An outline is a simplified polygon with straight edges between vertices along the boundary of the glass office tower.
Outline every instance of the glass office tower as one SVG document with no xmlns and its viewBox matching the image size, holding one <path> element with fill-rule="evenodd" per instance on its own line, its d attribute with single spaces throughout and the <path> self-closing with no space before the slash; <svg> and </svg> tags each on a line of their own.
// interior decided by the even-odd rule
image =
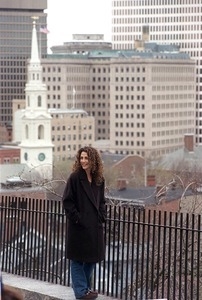
<svg viewBox="0 0 202 300">
<path fill-rule="evenodd" d="M 26 82 L 27 64 L 27 59 L 30 58 L 31 52 L 31 46 L 32 24 L 33 20 L 32 17 L 37 17 L 37 28 L 39 32 L 40 26 L 46 26 L 47 16 L 44 11 L 47 7 L 47 0 L 16 0 L 12 1 L 4 0 L 0 0 L 0 77 L 0 122 L 8 126 L 12 126 L 12 99 L 24 99 L 25 95 L 24 91 Z M 39 45 L 41 56 L 45 56 L 47 52 L 47 34 L 38 33 Z"/>
</svg>

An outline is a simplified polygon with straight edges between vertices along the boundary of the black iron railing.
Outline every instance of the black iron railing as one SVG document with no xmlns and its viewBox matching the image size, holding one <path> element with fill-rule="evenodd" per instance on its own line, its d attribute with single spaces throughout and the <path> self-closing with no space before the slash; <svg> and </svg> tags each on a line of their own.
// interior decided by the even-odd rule
<svg viewBox="0 0 202 300">
<path fill-rule="evenodd" d="M 108 204 L 108 217 L 105 228 L 106 248 L 106 257 L 105 261 L 97 265 L 94 275 L 94 286 L 100 293 L 127 300 L 138 300 L 163 298 L 171 300 L 179 299 L 188 300 L 200 299 L 202 280 L 202 264 L 201 260 L 202 246 L 202 224 L 200 215 L 165 212 L 142 209 L 138 209 L 132 206 L 114 205 Z M 58 201 L 2 196 L 0 202 L 0 233 L 1 267 L 2 271 L 44 281 L 70 286 L 71 282 L 69 268 L 69 261 L 65 259 L 66 229 L 66 219 L 62 207 L 62 203 Z"/>
</svg>

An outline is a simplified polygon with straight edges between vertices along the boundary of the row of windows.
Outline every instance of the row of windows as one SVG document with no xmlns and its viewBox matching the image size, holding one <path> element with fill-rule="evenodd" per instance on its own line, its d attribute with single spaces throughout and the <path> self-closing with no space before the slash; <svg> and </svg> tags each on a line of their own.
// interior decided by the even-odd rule
<svg viewBox="0 0 202 300">
<path fill-rule="evenodd" d="M 134 113 L 129 114 L 117 113 L 115 114 L 115 118 L 119 118 L 120 119 L 124 118 L 129 119 L 129 118 L 134 119 L 132 118 L 141 119 L 139 118 L 143 119 L 145 118 L 145 114 L 132 114 Z M 125 123 L 127 124 L 129 125 L 129 123 Z M 129 126 L 125 126 L 128 127 L 129 127 Z"/>
<path fill-rule="evenodd" d="M 166 76 L 163 74 L 156 76 L 152 76 L 152 81 L 155 82 L 159 82 L 157 83 L 164 82 L 187 82 L 185 81 L 189 82 L 187 83 L 194 82 L 194 77 L 192 76 L 185 76 L 187 77 L 180 76 L 176 76 L 173 74 L 170 76 Z M 194 85 L 192 85 L 191 88 L 192 91 L 194 89 Z M 177 90 L 179 89 L 180 91 L 181 85 L 180 87 L 179 85 Z"/>
<path fill-rule="evenodd" d="M 197 15 L 201 13 L 201 7 L 193 5 L 189 6 L 182 6 L 182 5 L 171 7 L 163 7 L 165 6 L 159 7 L 154 7 L 154 4 L 150 4 L 152 8 L 146 8 L 145 2 L 144 4 L 139 7 L 136 3 L 136 7 L 135 9 L 135 5 L 131 5 L 127 10 L 128 5 L 122 5 L 124 6 L 117 8 L 119 9 L 113 9 L 113 15 L 117 15 L 124 16 L 124 15 L 129 16 L 139 16 L 143 15 L 147 16 L 151 15 L 152 16 L 159 15 L 163 15 L 167 16 L 169 15 L 173 17 L 174 19 L 173 15 L 183 14 L 182 19 L 185 23 L 187 21 L 186 16 L 187 18 L 186 14 L 194 15 L 198 16 Z"/>
<path fill-rule="evenodd" d="M 77 145 L 73 144 L 75 145 L 66 145 L 58 146 L 57 145 L 57 149 L 56 146 L 54 147 L 53 148 L 53 152 L 55 152 L 56 148 L 57 150 L 57 152 L 64 151 L 68 150 L 66 151 L 73 151 L 71 150 L 76 151 L 77 149 Z M 67 154 L 68 156 L 68 153 Z"/>
<path fill-rule="evenodd" d="M 109 83 L 110 79 L 111 78 L 101 77 L 96 77 L 98 78 L 94 77 L 92 79 L 93 82 L 97 82 L 95 81 L 99 82 L 103 81 L 104 82 L 108 81 Z"/>
<path fill-rule="evenodd" d="M 132 66 L 134 67 L 130 67 L 126 66 L 128 67 L 116 67 L 115 70 L 116 73 L 127 73 L 129 72 L 134 73 L 134 72 L 138 73 L 143 72 L 144 74 L 146 70 L 145 67 L 141 67 L 137 66 L 137 67 Z"/>
<path fill-rule="evenodd" d="M 25 74 L 26 71 L 25 68 L 2 68 L 0 69 L 1 73 L 6 74 L 3 76 L 8 76 L 8 73 L 11 77 L 11 75 L 16 77 L 13 78 L 19 79 L 23 79 L 26 77 L 21 77 L 19 76 L 24 76 L 20 74 Z M 7 79 L 7 77 L 3 77 L 3 79 Z"/>
<path fill-rule="evenodd" d="M 178 143 L 182 143 L 182 139 L 178 138 L 180 139 L 177 138 L 175 139 L 171 139 L 152 141 L 152 146 L 168 145 L 176 145 Z"/>
<path fill-rule="evenodd" d="M 55 81 L 60 82 L 61 81 L 61 77 L 56 77 L 58 78 L 54 77 L 51 77 L 53 78 L 49 77 L 48 77 L 46 81 L 45 77 L 43 77 L 43 82 L 49 81 L 48 82 L 52 81 L 53 82 L 57 82 Z"/>
<path fill-rule="evenodd" d="M 53 73 L 51 72 L 56 73 L 54 72 L 59 73 L 61 72 L 61 67 L 46 67 L 48 68 L 44 67 L 43 68 L 43 73 L 46 73 L 46 69 L 48 73 Z"/>
<path fill-rule="evenodd" d="M 128 91 L 145 91 L 145 86 L 116 86 L 115 89 L 115 91 L 125 91 L 123 90 Z"/>
<path fill-rule="evenodd" d="M 23 67 L 24 65 L 24 68 L 26 64 L 24 56 L 23 58 L 18 57 L 16 61 L 16 58 L 14 57 L 13 56 L 12 60 L 8 58 L 4 59 L 6 60 L 1 60 L 0 63 L 1 66 L 4 67 L 6 66 L 7 67 L 6 70 L 9 71 L 14 72 L 12 71 L 17 69 L 8 68 L 10 67 L 16 67 L 14 66 L 21 67 L 19 66 Z M 2 71 L 2 69 L 0 70 Z M 5 69 L 3 69 L 4 71 Z"/>
<path fill-rule="evenodd" d="M 143 141 L 136 141 L 136 143 L 133 141 L 128 141 L 116 140 L 115 143 L 116 146 L 145 146 L 145 142 Z"/>
<path fill-rule="evenodd" d="M 160 122 L 152 122 L 152 128 L 163 128 L 175 126 L 177 127 L 178 126 L 182 126 L 193 125 L 194 121 L 192 120 L 180 120 L 178 121 L 168 121 L 164 122 L 166 121 Z"/>
<path fill-rule="evenodd" d="M 132 82 L 145 82 L 145 77 L 140 78 L 140 77 L 135 78 L 133 77 L 129 78 L 131 77 L 116 77 L 115 80 L 117 83 L 118 81 L 125 82 L 123 81 L 127 82 L 131 81 Z"/>
<path fill-rule="evenodd" d="M 58 127 L 52 126 L 52 131 L 56 131 L 54 130 L 61 131 L 61 130 L 66 131 L 67 129 L 70 130 L 90 130 L 92 129 L 92 125 L 82 125 L 84 126 L 78 125 L 70 125 L 66 126 L 65 125 L 61 126 L 56 126 Z M 70 136 L 71 135 L 68 135 L 68 139 Z"/>
<path fill-rule="evenodd" d="M 11 107 L 12 105 L 12 100 L 15 99 L 20 99 L 20 100 L 24 98 L 24 94 L 23 91 L 25 90 L 18 88 L 20 89 L 12 89 L 14 88 L 7 89 L 3 88 L 5 89 L 0 89 L 0 103 L 5 102 L 3 103 L 7 102 L 8 103 L 7 107 Z M 13 96 L 14 94 L 16 95 L 14 96 Z M 16 92 L 16 94 L 14 93 Z"/>
<path fill-rule="evenodd" d="M 133 110 L 134 108 L 135 107 L 136 107 L 137 110 L 142 109 L 144 110 L 145 109 L 145 105 L 144 104 L 140 105 L 139 104 L 135 106 L 133 105 L 132 103 L 131 105 L 127 104 L 126 105 L 120 104 L 121 105 L 117 104 L 115 106 L 116 111 L 117 110 L 119 109 L 124 110 L 122 109 L 126 110 L 124 109 L 129 110 Z M 127 117 L 127 114 L 126 115 Z"/>
<path fill-rule="evenodd" d="M 77 74 L 87 73 L 88 75 L 89 71 L 89 66 L 80 66 L 82 67 L 72 66 L 73 67 L 68 66 L 66 69 L 67 74 L 70 73 L 79 73 Z"/>
<path fill-rule="evenodd" d="M 152 132 L 152 137 L 168 136 L 177 135 L 179 134 L 179 130 L 177 129 L 173 130 L 169 130 L 163 131 L 165 130 L 160 131 L 156 131 Z"/>
<path fill-rule="evenodd" d="M 145 67 L 116 67 L 115 69 L 116 73 L 122 72 L 120 73 L 127 72 L 138 72 L 136 73 L 143 72 L 144 74 L 145 70 Z M 70 70 L 68 67 L 67 71 L 66 69 L 67 73 L 73 74 L 77 73 L 81 74 L 81 70 L 82 68 L 71 67 Z M 102 67 L 104 68 L 93 68 L 93 73 L 106 73 L 106 67 Z M 54 68 L 47 68 L 48 73 L 53 72 L 53 73 L 56 72 L 56 67 L 52 67 Z M 43 71 L 44 74 L 46 72 L 46 68 L 44 66 Z M 107 69 L 108 73 L 110 73 L 110 68 Z M 96 77 L 93 77 L 94 82 L 96 79 Z M 102 79 L 99 76 L 98 81 Z M 88 72 L 89 74 L 89 70 L 87 70 Z M 59 68 L 58 68 L 59 70 L 61 69 Z M 78 76 L 75 77 L 78 78 Z M 67 81 L 69 79 L 68 77 Z M 53 78 L 55 78 L 54 76 Z"/>
<path fill-rule="evenodd" d="M 144 7 L 149 6 L 153 7 L 158 11 L 160 5 L 170 5 L 168 6 L 174 5 L 173 9 L 179 5 L 180 4 L 176 4 L 176 0 L 136 0 L 135 5 L 138 6 Z M 120 0 L 113 0 L 112 3 L 113 7 L 123 6 L 128 7 L 126 6 L 130 7 L 134 6 L 134 0 L 124 0 L 126 1 Z M 200 0 L 195 0 L 195 2 L 192 1 L 194 0 L 183 0 L 183 4 L 186 5 L 191 5 L 193 6 L 194 4 L 197 5 L 200 3 Z"/>
<path fill-rule="evenodd" d="M 92 99 L 106 99 L 106 95 L 104 94 L 96 94 L 98 95 L 92 94 Z"/>
<path fill-rule="evenodd" d="M 102 111 L 93 111 L 91 112 L 93 116 L 107 116 L 108 115 L 109 117 L 109 112 L 106 112 L 106 110 Z"/>
<path fill-rule="evenodd" d="M 186 103 L 182 102 L 184 103 L 170 103 L 164 104 L 166 103 L 160 104 L 156 104 L 152 105 L 152 110 L 160 110 L 164 109 L 162 110 L 175 109 L 173 108 L 177 109 L 180 108 L 180 109 L 189 107 L 190 108 L 194 108 L 195 106 L 195 104 L 193 103 Z"/>
<path fill-rule="evenodd" d="M 132 151 L 126 150 L 122 151 L 124 150 L 115 150 L 115 154 L 119 154 L 124 155 L 122 154 L 127 155 L 135 155 L 133 154 L 139 155 L 143 157 L 145 156 L 145 152 L 143 151 L 138 151 L 130 150 Z M 159 155 L 160 157 L 160 154 Z"/>
<path fill-rule="evenodd" d="M 99 125 L 105 125 L 106 123 L 106 121 L 104 120 L 98 120 L 97 123 Z"/>
<path fill-rule="evenodd" d="M 128 123 L 118 122 L 120 123 L 116 122 L 115 123 L 115 127 L 118 128 L 125 128 L 123 127 L 134 128 L 134 126 L 135 128 L 134 123 L 130 122 L 132 123 L 126 122 Z M 136 129 L 137 128 L 145 128 L 145 123 L 136 123 Z"/>
<path fill-rule="evenodd" d="M 47 90 L 51 90 L 51 87 L 53 91 L 59 90 L 57 91 L 61 90 L 61 87 L 59 86 L 50 86 L 52 87 L 48 86 L 47 85 Z"/>
<path fill-rule="evenodd" d="M 96 88 L 93 84 L 92 89 L 93 90 L 106 90 L 106 86 L 102 86 L 98 85 Z"/>
<path fill-rule="evenodd" d="M 197 120 L 196 122 L 196 126 L 202 126 L 202 120 Z"/>
<path fill-rule="evenodd" d="M 153 113 L 152 115 L 152 119 L 166 118 L 170 118 L 185 117 L 193 117 L 195 115 L 194 111 L 184 111 L 179 112 L 175 112 L 159 113 Z"/>
<path fill-rule="evenodd" d="M 97 67 L 99 68 L 93 68 L 93 73 L 103 73 L 110 72 L 110 68 L 102 67 L 104 68 Z"/>
<path fill-rule="evenodd" d="M 123 9 L 113 10 L 113 16 L 115 16 L 113 24 L 147 24 L 152 24 L 156 23 L 159 24 L 164 23 L 162 24 L 169 23 L 184 23 L 182 22 L 189 23 L 195 23 L 200 22 L 200 14 L 196 15 L 193 15 L 189 14 L 186 16 L 179 15 L 178 17 L 177 15 L 171 16 L 167 15 L 163 16 L 163 15 L 156 17 L 153 16 L 155 15 L 148 16 L 147 14 L 146 18 L 144 15 L 137 17 L 133 17 L 129 18 L 130 15 L 137 16 L 137 14 L 132 14 L 133 9 L 129 10 L 126 14 L 126 10 Z M 127 17 L 122 17 L 125 15 Z"/>
<path fill-rule="evenodd" d="M 74 134 L 72 135 L 68 135 L 66 139 L 66 136 L 64 135 L 61 136 L 61 135 L 54 136 L 56 135 L 52 135 L 52 141 L 54 142 L 55 140 L 60 141 L 62 140 L 63 141 L 67 140 L 68 141 L 74 140 L 73 141 L 77 140 L 81 141 L 82 140 L 88 140 L 86 139 L 91 140 L 92 138 L 92 134 L 77 134 L 79 135 Z"/>
<path fill-rule="evenodd" d="M 24 88 L 25 85 L 24 82 L 20 82 L 19 80 L 17 81 L 0 81 L 0 87 L 13 87 Z M 3 88 L 2 90 L 4 90 Z"/>
<path fill-rule="evenodd" d="M 53 100 L 61 100 L 61 95 L 57 94 L 59 95 L 54 95 L 56 94 L 52 95 L 52 98 L 48 93 L 47 98 L 48 100 L 52 99 Z"/>
<path fill-rule="evenodd" d="M 98 134 L 103 134 L 103 137 L 98 138 L 101 139 L 105 140 L 106 138 L 106 134 L 105 136 L 106 132 L 106 129 L 104 128 L 98 128 L 97 130 Z"/>
<path fill-rule="evenodd" d="M 194 94 L 188 95 L 190 94 L 169 94 L 171 95 L 167 94 L 166 95 L 164 94 L 162 95 L 152 95 L 152 100 L 174 100 L 179 99 L 183 100 L 188 99 L 188 100 L 195 99 Z M 193 102 L 190 103 L 192 103 L 191 106 L 193 105 Z"/>
<path fill-rule="evenodd" d="M 0 159 L 0 165 L 1 163 L 4 164 L 10 164 L 13 163 L 11 164 L 19 163 L 20 162 L 20 158 L 18 157 L 14 158 L 16 157 L 12 158 L 9 157 L 7 158 Z"/>
<path fill-rule="evenodd" d="M 126 110 L 124 109 L 129 110 L 127 109 L 132 110 L 134 109 L 134 106 L 137 110 L 142 109 L 144 110 L 145 109 L 145 105 L 143 103 L 142 105 L 138 104 L 135 106 L 132 104 L 131 105 L 127 104 L 126 105 L 120 104 L 121 105 L 117 104 L 115 106 L 116 110 L 120 109 L 123 110 L 123 109 Z M 126 116 L 128 119 L 128 115 L 126 112 Z"/>
<path fill-rule="evenodd" d="M 194 89 L 194 85 L 175 85 L 177 86 L 172 85 L 168 86 L 170 85 L 163 86 L 159 85 L 153 85 L 152 87 L 152 91 L 193 91 Z"/>
<path fill-rule="evenodd" d="M 1 14 L 1 22 L 4 23 L 14 23 L 16 26 L 16 22 L 17 23 L 23 24 L 21 23 L 27 24 L 26 27 L 30 27 L 30 32 L 32 27 L 32 23 L 31 16 L 34 14 L 30 12 L 29 16 L 27 12 L 23 15 L 23 13 L 21 13 L 17 15 L 13 15 L 11 11 L 11 13 L 9 16 L 7 11 L 5 14 L 2 9 Z M 37 15 L 39 18 L 38 22 L 41 24 L 45 23 L 46 18 L 46 14 L 42 13 L 37 13 Z M 9 6 L 8 4 L 8 8 L 9 10 Z M 45 7 L 44 8 L 45 10 Z"/>
<path fill-rule="evenodd" d="M 128 132 L 128 131 L 124 133 L 122 132 L 116 131 L 115 134 L 116 137 L 120 136 L 121 137 L 125 137 L 123 136 L 130 137 L 134 137 L 135 135 L 135 134 L 132 130 L 132 132 Z M 137 137 L 145 137 L 145 132 L 136 132 L 136 138 Z"/>
<path fill-rule="evenodd" d="M 123 41 L 126 42 L 130 42 L 130 45 L 118 45 L 114 45 L 114 49 L 120 49 L 118 50 L 124 49 L 133 49 L 134 47 L 134 39 L 139 40 L 143 39 L 142 38 L 141 32 L 140 34 L 133 35 L 135 34 L 126 34 L 126 32 L 125 32 L 121 34 L 120 31 L 116 30 L 120 33 L 115 35 L 113 35 L 112 40 L 115 42 L 119 42 Z M 184 35 L 182 34 L 172 34 L 172 37 L 171 34 L 167 32 L 167 33 L 154 34 L 150 33 L 150 40 L 161 41 L 166 41 L 175 42 L 179 43 L 179 39 L 181 41 Z M 182 47 L 180 48 L 189 49 L 193 49 L 193 42 L 185 42 L 187 43 L 182 43 Z M 191 34 L 187 34 L 186 39 L 189 40 L 194 40 L 193 34 L 189 33 Z M 130 31 L 129 28 L 127 32 L 135 32 L 131 29 Z M 164 55 L 160 57 L 162 58 L 165 56 Z M 196 34 L 194 34 L 194 35 L 196 38 Z M 122 28 L 121 25 L 120 28 Z"/>
<path fill-rule="evenodd" d="M 125 100 L 123 99 L 130 100 L 135 100 L 135 99 L 139 101 L 139 100 L 143 100 L 144 101 L 145 100 L 145 96 L 143 95 L 139 96 L 141 95 L 137 95 L 135 96 L 133 95 L 129 96 L 131 95 L 126 95 L 125 97 L 122 95 L 118 96 L 120 95 L 115 95 L 115 100 Z"/>
<path fill-rule="evenodd" d="M 164 22 L 160 23 L 161 22 L 163 18 L 156 16 L 157 17 L 153 17 L 154 21 L 153 25 L 151 24 L 149 28 L 150 32 L 150 35 L 159 33 L 169 33 L 169 35 L 173 34 L 174 35 L 178 33 L 185 37 L 184 40 L 186 40 L 189 33 L 193 37 L 200 37 L 200 21 L 197 25 L 197 23 L 193 24 L 184 23 L 183 25 L 180 25 L 172 23 L 168 24 L 167 23 L 166 27 Z M 141 24 L 137 25 L 139 23 L 139 19 L 137 18 L 133 18 L 127 17 L 129 18 L 125 19 L 125 23 L 130 24 L 127 26 L 122 27 L 120 23 L 119 24 L 119 25 L 113 27 L 113 32 L 116 33 L 126 32 L 135 34 L 136 33 L 142 33 L 142 26 Z M 115 20 L 113 20 L 113 24 L 119 23 Z M 192 32 L 194 31 L 195 33 Z"/>
</svg>

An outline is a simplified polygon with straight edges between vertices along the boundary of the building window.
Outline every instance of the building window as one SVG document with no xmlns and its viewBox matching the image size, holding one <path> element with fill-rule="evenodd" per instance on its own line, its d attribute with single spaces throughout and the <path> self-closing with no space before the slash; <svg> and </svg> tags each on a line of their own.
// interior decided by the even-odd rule
<svg viewBox="0 0 202 300">
<path fill-rule="evenodd" d="M 44 126 L 43 125 L 39 125 L 38 130 L 38 139 L 44 139 Z"/>
<path fill-rule="evenodd" d="M 42 106 L 42 100 L 40 95 L 39 94 L 37 101 L 38 105 L 37 103 L 38 107 L 40 107 Z"/>
</svg>

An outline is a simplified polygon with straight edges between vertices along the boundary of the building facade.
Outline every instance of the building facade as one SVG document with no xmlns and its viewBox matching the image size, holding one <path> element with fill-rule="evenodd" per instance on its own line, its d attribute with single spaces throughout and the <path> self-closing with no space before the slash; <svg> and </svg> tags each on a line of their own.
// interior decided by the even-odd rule
<svg viewBox="0 0 202 300">
<path fill-rule="evenodd" d="M 183 146 L 184 135 L 188 133 L 193 134 L 195 129 L 195 66 L 194 62 L 190 60 L 186 60 L 184 55 L 176 55 L 175 52 L 171 53 L 161 51 L 152 53 L 148 51 L 137 52 L 127 58 L 111 61 L 111 83 L 110 88 L 111 92 L 110 97 L 110 146 L 112 152 L 131 155 L 136 154 L 145 157 L 150 157 L 154 158 L 163 156 L 167 153 L 175 151 Z"/>
<path fill-rule="evenodd" d="M 48 55 L 47 59 L 42 59 L 43 71 L 43 80 L 47 86 L 47 100 L 48 108 L 67 109 L 71 109 L 73 106 L 78 109 L 82 109 L 95 118 L 95 139 L 110 139 L 110 59 L 113 54 L 109 51 L 103 51 L 97 51 L 87 52 L 84 54 L 68 54 Z"/>
<path fill-rule="evenodd" d="M 95 138 L 94 117 L 88 115 L 87 112 L 81 109 L 48 109 L 52 117 L 51 124 L 52 140 L 53 146 L 54 144 L 53 151 L 53 162 L 60 161 L 65 161 L 68 159 L 73 158 L 79 149 L 84 146 L 92 146 Z"/>
<path fill-rule="evenodd" d="M 47 86 L 47 102 L 49 108 L 70 108 L 74 106 L 78 109 L 85 109 L 89 115 L 95 117 L 95 140 L 110 140 L 110 151 L 116 153 L 145 155 L 146 152 L 151 154 L 160 155 L 173 151 L 183 146 L 184 133 L 189 133 L 193 134 L 195 129 L 195 63 L 187 54 L 180 52 L 178 46 L 166 45 L 158 45 L 157 43 L 139 42 L 135 45 L 136 50 L 109 50 L 89 51 L 82 54 L 78 53 L 50 55 L 42 61 L 43 67 L 43 79 Z"/>
<path fill-rule="evenodd" d="M 12 124 L 12 99 L 21 99 L 25 98 L 24 88 L 26 82 L 27 60 L 30 56 L 31 49 L 32 17 L 38 17 L 38 26 L 37 30 L 39 31 L 40 26 L 46 26 L 46 21 L 47 17 L 44 11 L 47 7 L 47 0 L 28 0 L 14 1 L 0 0 L 0 41 L 1 39 L 0 48 L 0 71 L 1 75 L 0 94 L 0 122 L 9 126 Z M 47 52 L 47 34 L 40 34 L 40 47 L 41 55 L 45 56 Z"/>
<path fill-rule="evenodd" d="M 61 161 L 65 161 L 69 159 L 74 157 L 79 148 L 86 145 L 91 146 L 93 145 L 95 138 L 95 122 L 94 117 L 88 115 L 87 112 L 81 109 L 70 109 L 47 109 L 51 117 L 51 138 L 53 146 L 53 150 L 52 159 L 53 162 Z M 14 122 L 13 133 L 16 139 L 13 141 L 18 144 L 22 141 L 22 126 L 20 126 L 22 117 L 25 111 L 24 109 L 18 107 L 17 103 L 14 102 L 14 113 L 13 118 Z M 20 106 L 24 106 L 22 102 Z"/>
<path fill-rule="evenodd" d="M 19 164 L 20 162 L 20 148 L 17 146 L 12 146 L 4 145 L 6 146 L 1 145 L 0 148 L 0 165 L 5 164 Z"/>
<path fill-rule="evenodd" d="M 175 44 L 180 46 L 181 50 L 189 54 L 195 60 L 196 64 L 196 129 L 195 133 L 196 139 L 196 144 L 202 144 L 202 66 L 201 62 L 202 58 L 202 50 L 201 52 L 202 42 L 201 28 L 202 18 L 202 4 L 201 0 L 184 0 L 180 1 L 166 0 L 154 0 L 132 1 L 128 1 L 112 0 L 112 43 L 114 49 L 133 49 L 135 40 L 139 40 L 142 39 L 144 32 L 143 28 L 148 28 L 149 32 L 149 40 L 164 44 Z"/>
</svg>

